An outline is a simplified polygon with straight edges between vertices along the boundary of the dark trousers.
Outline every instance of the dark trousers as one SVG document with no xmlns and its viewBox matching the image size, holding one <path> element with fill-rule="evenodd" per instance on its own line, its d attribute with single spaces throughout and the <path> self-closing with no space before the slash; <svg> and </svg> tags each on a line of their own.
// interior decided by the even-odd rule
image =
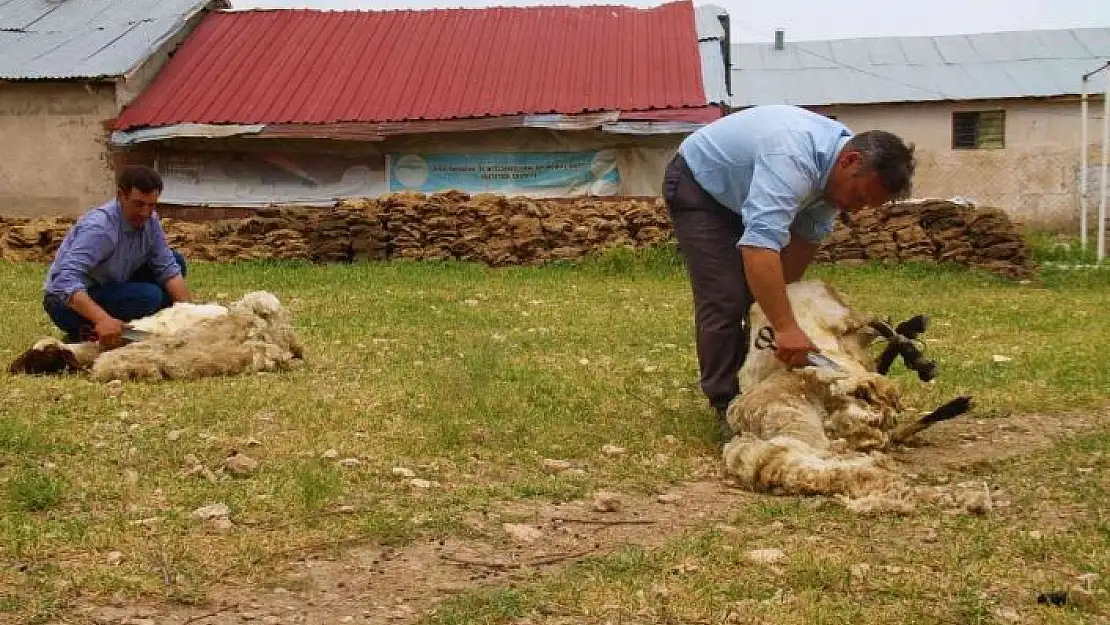
<svg viewBox="0 0 1110 625">
<path fill-rule="evenodd" d="M 748 352 L 747 316 L 753 300 L 745 278 L 742 256 L 736 245 L 743 233 L 742 217 L 720 204 L 697 183 L 682 157 L 678 155 L 668 166 L 664 175 L 663 196 L 667 204 L 674 234 L 685 262 L 691 283 L 695 315 L 696 343 L 702 391 L 714 407 L 722 409 L 739 393 L 738 374 Z"/>
<path fill-rule="evenodd" d="M 87 289 L 88 296 L 114 318 L 125 322 L 148 316 L 172 305 L 172 300 L 169 294 L 157 280 L 149 265 L 144 265 L 133 273 L 127 282 L 98 285 Z M 46 296 L 43 303 L 45 310 L 55 325 L 64 332 L 66 342 L 79 342 L 90 336 L 94 325 L 67 306 L 58 298 Z M 184 277 L 187 271 L 185 260 L 178 251 L 173 252 Z"/>
</svg>

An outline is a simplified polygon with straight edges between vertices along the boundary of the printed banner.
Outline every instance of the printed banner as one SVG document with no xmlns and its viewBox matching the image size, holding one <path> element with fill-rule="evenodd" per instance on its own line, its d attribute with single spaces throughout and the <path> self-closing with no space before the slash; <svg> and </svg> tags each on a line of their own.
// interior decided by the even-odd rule
<svg viewBox="0 0 1110 625">
<path fill-rule="evenodd" d="M 538 197 L 558 197 L 587 195 L 610 196 L 619 194 L 620 181 L 615 150 L 593 150 L 574 152 L 528 153 L 434 154 L 391 154 L 388 159 L 390 192 L 417 191 L 427 193 L 454 190 L 470 193 L 487 192 Z"/>
<path fill-rule="evenodd" d="M 388 191 L 384 158 L 380 156 L 352 156 L 292 153 L 224 153 L 176 152 L 158 156 L 158 169 L 163 176 L 165 187 L 161 200 L 167 204 L 225 206 L 245 206 L 288 203 L 299 204 L 328 204 L 345 197 L 376 197 Z"/>
</svg>

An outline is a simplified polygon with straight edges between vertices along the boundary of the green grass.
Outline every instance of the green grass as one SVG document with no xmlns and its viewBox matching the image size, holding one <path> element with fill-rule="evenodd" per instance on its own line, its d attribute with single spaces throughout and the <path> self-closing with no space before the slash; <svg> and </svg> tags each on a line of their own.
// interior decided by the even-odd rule
<svg viewBox="0 0 1110 625">
<path fill-rule="evenodd" d="M 253 288 L 274 291 L 291 310 L 308 349 L 306 364 L 292 373 L 157 384 L 128 384 L 120 398 L 81 377 L 0 377 L 0 589 L 0 609 L 18 618 L 51 618 L 82 601 L 102 601 L 116 592 L 194 602 L 224 575 L 258 580 L 290 553 L 351 539 L 398 546 L 427 536 L 466 536 L 465 513 L 516 498 L 562 501 L 585 496 L 598 488 L 645 492 L 693 476 L 717 455 L 714 421 L 697 387 L 690 298 L 683 268 L 672 248 L 636 252 L 619 251 L 582 263 L 498 269 L 453 262 L 311 266 L 295 263 L 193 264 L 189 282 L 201 299 L 232 299 Z M 859 308 L 899 319 L 930 313 L 927 352 L 942 367 L 938 383 L 925 386 L 900 369 L 909 404 L 924 410 L 963 392 L 976 396 L 976 417 L 1104 406 L 1110 375 L 1104 361 L 1110 293 L 1109 273 L 1044 269 L 1025 284 L 949 266 L 816 267 L 811 275 L 830 280 Z M 651 553 L 619 553 L 576 567 L 558 584 L 459 599 L 436 614 L 440 622 L 503 622 L 536 609 L 564 610 L 580 601 L 627 601 L 684 557 L 706 562 L 688 590 L 691 602 L 715 606 L 768 599 L 781 587 L 790 614 L 847 623 L 854 614 L 875 614 L 846 589 L 844 573 L 875 535 L 900 536 L 898 523 L 850 524 L 831 511 L 813 512 L 793 501 L 766 499 L 735 520 L 758 528 L 781 518 L 811 530 L 818 521 L 848 523 L 842 553 L 812 560 L 792 558 L 782 580 L 758 576 L 754 585 L 725 574 L 736 561 L 720 559 L 718 546 L 739 537 L 712 537 Z M 54 334 L 39 305 L 43 266 L 0 264 L 0 313 L 7 323 L 0 340 L 0 360 L 7 362 L 39 336 Z M 964 623 L 982 612 L 974 591 L 986 574 L 958 584 L 941 612 L 920 604 L 921 614 Z M 262 465 L 248 478 L 210 480 L 186 473 L 190 454 L 215 472 L 232 449 L 249 454 Z M 955 549 L 970 545 L 976 526 L 952 526 L 952 541 L 934 561 L 948 581 L 963 568 Z M 864 591 L 891 620 L 906 606 L 882 598 L 893 592 L 936 599 L 936 587 L 921 584 Z M 188 518 L 192 509 L 217 501 L 230 506 L 235 528 L 221 533 Z M 147 565 L 153 545 L 160 545 L 186 582 L 166 589 L 161 573 Z M 1108 524 L 1093 519 L 1069 550 L 1104 546 Z M 547 476 L 539 467 L 544 458 L 564 458 L 587 470 L 582 476 Z M 390 470 L 404 466 L 440 486 L 418 490 Z M 628 462 L 607 462 L 599 449 L 608 442 L 628 448 Z M 360 464 L 343 468 L 321 457 L 330 448 Z M 1088 484 L 1079 496 L 1086 506 L 1102 494 L 1102 485 Z M 993 566 L 1020 566 L 985 552 L 975 557 Z M 122 565 L 106 566 L 105 553 L 124 552 Z M 665 465 L 646 461 L 662 451 L 671 457 Z"/>
</svg>

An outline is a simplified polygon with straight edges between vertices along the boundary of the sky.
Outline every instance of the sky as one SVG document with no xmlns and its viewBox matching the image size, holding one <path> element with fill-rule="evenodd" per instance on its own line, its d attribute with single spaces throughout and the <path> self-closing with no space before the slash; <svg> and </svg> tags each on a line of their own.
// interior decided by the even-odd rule
<svg viewBox="0 0 1110 625">
<path fill-rule="evenodd" d="M 1087 27 L 1110 27 L 1110 0 L 923 0 L 908 2 L 904 0 L 711 0 L 726 9 L 732 19 L 732 37 L 734 41 L 772 41 L 775 28 L 784 28 L 787 40 L 803 40 L 878 36 L 934 35 L 998 31 Z M 334 9 L 366 9 L 548 5 L 619 4 L 637 6 L 656 6 L 662 0 L 517 0 L 500 2 L 485 0 L 231 0 L 234 8 L 279 7 L 304 7 Z M 704 0 L 695 0 L 696 5 L 704 4 Z"/>
</svg>

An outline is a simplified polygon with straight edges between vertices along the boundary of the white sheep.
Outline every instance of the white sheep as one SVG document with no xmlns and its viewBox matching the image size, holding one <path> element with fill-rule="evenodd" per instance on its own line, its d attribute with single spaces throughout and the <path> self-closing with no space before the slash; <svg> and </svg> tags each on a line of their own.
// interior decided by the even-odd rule
<svg viewBox="0 0 1110 625">
<path fill-rule="evenodd" d="M 790 495 L 831 495 L 859 511 L 906 511 L 922 500 L 942 501 L 947 495 L 954 503 L 972 505 L 959 494 L 906 485 L 893 460 L 884 453 L 929 426 L 967 411 L 971 400 L 961 396 L 923 418 L 900 424 L 903 409 L 899 387 L 884 374 L 896 349 L 907 344 L 906 338 L 895 333 L 885 322 L 852 309 L 840 294 L 822 281 L 791 283 L 786 290 L 799 324 L 822 352 L 844 370 L 815 366 L 793 369 L 776 358 L 774 350 L 757 348 L 758 331 L 769 324 L 759 305 L 753 306 L 749 317 L 750 353 L 740 373 L 741 394 L 729 406 L 726 417 L 735 435 L 723 448 L 725 472 L 751 490 Z M 877 368 L 868 346 L 883 334 L 892 339 Z M 931 363 L 920 361 L 910 354 L 914 368 L 931 376 Z"/>
<path fill-rule="evenodd" d="M 178 303 L 155 314 L 129 323 L 133 329 L 149 334 L 146 338 L 108 351 L 95 341 L 67 344 L 52 338 L 41 339 L 14 361 L 9 368 L 12 373 L 43 373 L 66 371 L 87 371 L 92 379 L 99 381 L 126 380 L 194 379 L 203 377 L 285 369 L 303 357 L 303 347 L 292 327 L 290 317 L 276 296 L 263 290 L 249 293 L 230 305 Z"/>
</svg>

